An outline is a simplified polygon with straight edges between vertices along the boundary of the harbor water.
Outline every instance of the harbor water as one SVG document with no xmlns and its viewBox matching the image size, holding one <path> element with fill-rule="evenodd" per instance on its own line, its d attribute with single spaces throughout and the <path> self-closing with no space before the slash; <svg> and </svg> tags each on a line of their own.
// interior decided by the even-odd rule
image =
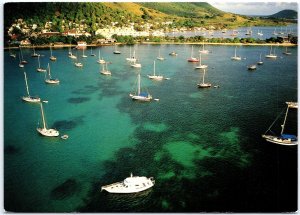
<svg viewBox="0 0 300 215">
<path fill-rule="evenodd" d="M 289 47 L 290 55 L 284 55 L 285 48 L 273 45 L 272 49 L 279 56 L 275 60 L 264 58 L 270 51 L 270 46 L 237 46 L 237 54 L 242 57 L 242 61 L 231 61 L 236 46 L 205 45 L 211 53 L 201 56 L 203 64 L 208 64 L 204 81 L 212 83 L 212 87 L 208 89 L 199 89 L 196 85 L 202 81 L 203 71 L 195 68 L 199 63 L 190 63 L 186 61 L 191 55 L 192 45 L 136 45 L 131 47 L 142 65 L 142 69 L 132 68 L 126 59 L 130 54 L 130 46 L 117 46 L 122 54 L 114 55 L 114 46 L 96 47 L 91 50 L 98 56 L 90 56 L 90 47 L 85 50 L 86 58 L 81 57 L 83 51 L 71 50 L 83 64 L 82 68 L 74 67 L 74 60 L 68 58 L 68 48 L 53 49 L 53 55 L 57 57 L 57 61 L 50 62 L 50 49 L 35 49 L 40 55 L 41 66 L 45 68 L 50 64 L 52 77 L 61 80 L 59 85 L 48 85 L 44 83 L 45 74 L 37 72 L 38 60 L 31 57 L 32 49 L 22 49 L 24 59 L 29 63 L 23 68 L 18 68 L 19 60 L 10 57 L 8 51 L 4 52 L 4 204 L 5 211 L 18 212 L 293 212 L 297 210 L 297 147 L 283 146 L 265 142 L 261 137 L 277 117 L 286 107 L 285 101 L 297 101 L 297 47 Z M 130 174 L 155 178 L 155 186 L 145 192 L 124 195 L 101 192 L 101 186 L 126 179 Z M 37 95 L 48 102 L 43 105 L 48 127 L 58 129 L 61 135 L 66 134 L 70 137 L 65 140 L 58 137 L 51 138 L 42 136 L 35 130 L 41 120 L 40 105 L 23 102 L 20 98 L 26 94 L 24 78 L 24 70 L 27 74 L 29 89 L 32 96 Z M 156 100 L 148 103 L 134 102 L 129 96 L 136 88 L 137 73 L 141 73 L 141 88 L 148 91 Z M 287 118 L 286 127 L 287 132 L 297 135 L 297 110 L 290 110 Z M 103 58 L 107 61 L 111 76 L 100 75 L 102 66 L 97 63 L 99 50 Z M 160 74 L 170 79 L 157 82 L 148 79 L 147 75 L 153 73 L 153 60 L 156 61 L 156 74 Z M 258 62 L 261 53 L 264 64 L 253 71 L 247 70 L 247 66 Z M 280 116 L 272 128 L 275 133 L 279 132 L 284 116 Z M 193 45 L 194 56 L 198 57 L 202 45 Z M 156 60 L 160 49 L 160 55 L 165 57 L 165 61 Z M 171 51 L 177 52 L 178 56 L 168 56 Z M 20 50 L 14 50 L 18 57 Z"/>
</svg>

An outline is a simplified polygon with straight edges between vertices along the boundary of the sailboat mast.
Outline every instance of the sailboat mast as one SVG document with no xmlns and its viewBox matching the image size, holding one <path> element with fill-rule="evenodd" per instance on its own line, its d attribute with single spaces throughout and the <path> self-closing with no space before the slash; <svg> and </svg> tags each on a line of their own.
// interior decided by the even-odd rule
<svg viewBox="0 0 300 215">
<path fill-rule="evenodd" d="M 281 134 L 283 134 L 286 121 L 289 108 L 288 106 L 285 114 L 285 116 L 284 121 L 282 125 L 280 126 L 282 127 Z"/>
<path fill-rule="evenodd" d="M 154 77 L 155 75 L 155 60 L 154 62 Z"/>
<path fill-rule="evenodd" d="M 203 74 L 203 79 L 202 83 L 204 84 L 205 71 L 205 68 Z"/>
<path fill-rule="evenodd" d="M 50 45 L 50 50 L 51 56 L 52 58 L 52 49 Z"/>
<path fill-rule="evenodd" d="M 238 47 L 235 47 L 235 58 L 236 56 L 236 48 Z"/>
<path fill-rule="evenodd" d="M 138 95 L 140 95 L 140 74 L 138 74 Z"/>
<path fill-rule="evenodd" d="M 48 71 L 49 79 L 51 79 L 50 66 L 48 62 Z"/>
<path fill-rule="evenodd" d="M 25 80 L 26 88 L 28 97 L 30 97 L 28 85 L 27 81 L 27 77 L 26 72 L 24 72 Z"/>
<path fill-rule="evenodd" d="M 46 124 L 44 114 L 42 103 L 41 101 L 40 103 L 41 111 L 43 124 L 44 128 L 45 130 L 46 128 Z"/>
<path fill-rule="evenodd" d="M 37 68 L 40 68 L 40 64 L 39 55 L 38 57 L 38 61 L 39 67 Z"/>
<path fill-rule="evenodd" d="M 201 66 L 201 52 L 199 55 L 199 66 Z"/>
</svg>

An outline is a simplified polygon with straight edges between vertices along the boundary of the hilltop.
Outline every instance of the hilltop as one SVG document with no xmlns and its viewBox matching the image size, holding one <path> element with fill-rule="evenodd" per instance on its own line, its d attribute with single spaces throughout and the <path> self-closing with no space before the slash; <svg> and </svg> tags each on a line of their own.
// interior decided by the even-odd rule
<svg viewBox="0 0 300 215">
<path fill-rule="evenodd" d="M 270 18 L 285 19 L 297 19 L 297 11 L 293 10 L 283 10 L 279 12 L 272 15 L 268 16 Z"/>
</svg>

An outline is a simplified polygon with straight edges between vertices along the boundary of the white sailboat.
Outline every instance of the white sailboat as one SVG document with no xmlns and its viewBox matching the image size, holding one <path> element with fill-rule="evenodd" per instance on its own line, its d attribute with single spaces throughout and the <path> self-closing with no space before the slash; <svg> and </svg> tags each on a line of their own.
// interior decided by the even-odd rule
<svg viewBox="0 0 300 215">
<path fill-rule="evenodd" d="M 236 51 L 237 47 L 235 47 L 235 53 L 233 57 L 230 58 L 233 60 L 241 60 L 241 57 L 239 56 L 237 56 Z"/>
<path fill-rule="evenodd" d="M 41 100 L 40 98 L 36 96 L 37 97 L 30 96 L 29 89 L 28 85 L 26 72 L 24 70 L 24 75 L 26 87 L 27 96 L 23 96 L 22 99 L 23 100 L 27 102 L 34 103 L 40 102 Z"/>
<path fill-rule="evenodd" d="M 286 48 L 284 53 L 283 51 L 283 54 L 287 55 L 291 55 L 291 51 L 290 53 L 287 48 L 289 47 L 285 47 Z"/>
<path fill-rule="evenodd" d="M 116 54 L 121 54 L 121 53 L 118 49 L 117 51 L 117 46 L 115 44 L 115 49 L 113 53 Z"/>
<path fill-rule="evenodd" d="M 87 58 L 87 54 L 86 56 L 84 52 L 84 47 L 82 50 L 83 52 L 82 56 L 83 58 Z"/>
<path fill-rule="evenodd" d="M 131 63 L 131 67 L 137 68 L 141 68 L 142 66 L 139 62 L 137 58 L 136 61 L 132 61 Z"/>
<path fill-rule="evenodd" d="M 133 55 L 131 55 L 131 46 L 130 49 L 130 56 L 127 58 L 125 59 L 130 62 L 135 62 L 136 61 L 135 54 L 135 50 L 133 51 Z"/>
<path fill-rule="evenodd" d="M 99 58 L 97 62 L 100 64 L 104 64 L 105 62 L 106 61 L 102 58 L 101 60 L 100 48 L 99 50 Z"/>
<path fill-rule="evenodd" d="M 138 78 L 137 82 L 138 80 L 137 88 L 138 86 L 137 93 L 131 94 L 130 92 L 129 96 L 134 100 L 145 102 L 148 102 L 152 100 L 152 96 L 147 92 L 141 92 L 141 81 L 140 74 L 138 74 Z"/>
<path fill-rule="evenodd" d="M 208 66 L 201 63 L 201 52 L 199 55 L 199 65 L 194 68 L 197 69 L 204 69 L 208 67 Z"/>
<path fill-rule="evenodd" d="M 72 50 L 71 52 L 71 47 L 69 47 L 69 53 L 68 54 L 69 58 L 73 59 L 77 59 L 77 56 L 73 55 Z"/>
<path fill-rule="evenodd" d="M 54 55 L 53 57 L 52 51 L 52 47 L 50 45 L 50 55 L 51 53 L 50 60 L 52 61 L 56 61 L 57 59 Z"/>
<path fill-rule="evenodd" d="M 276 135 L 270 130 L 275 123 L 279 117 L 280 115 L 278 116 L 268 129 L 262 136 L 266 141 L 277 144 L 284 145 L 297 145 L 298 143 L 297 137 L 294 135 L 288 134 L 284 134 L 284 131 L 289 108 L 298 108 L 298 106 L 297 102 L 286 102 L 287 106 L 287 107 L 283 123 L 281 126 L 282 129 L 281 130 L 280 135 Z M 270 132 L 273 134 L 268 134 L 266 133 Z"/>
<path fill-rule="evenodd" d="M 205 77 L 205 72 L 206 72 L 204 68 L 203 72 L 202 83 L 197 84 L 198 88 L 210 88 L 211 87 L 211 83 L 205 83 L 205 79 L 204 81 Z"/>
<path fill-rule="evenodd" d="M 263 36 L 262 30 L 261 33 L 258 29 L 258 34 L 257 32 L 258 36 Z"/>
<path fill-rule="evenodd" d="M 83 67 L 83 65 L 80 61 L 79 63 L 78 59 L 76 55 L 76 59 L 77 59 L 75 63 L 73 64 L 77 67 Z"/>
<path fill-rule="evenodd" d="M 247 66 L 248 70 L 256 70 L 257 66 L 256 68 L 256 64 L 252 64 Z"/>
<path fill-rule="evenodd" d="M 189 62 L 199 62 L 199 59 L 198 59 L 194 57 L 193 56 L 193 47 L 192 45 L 191 56 L 191 57 L 186 60 Z"/>
<path fill-rule="evenodd" d="M 11 51 L 10 44 L 9 46 L 9 51 L 10 57 L 15 58 L 16 58 L 16 54 Z"/>
<path fill-rule="evenodd" d="M 48 72 L 46 73 L 45 82 L 45 83 L 50 84 L 59 84 L 60 81 L 57 79 L 53 79 L 51 76 L 50 70 L 50 66 L 48 62 Z"/>
<path fill-rule="evenodd" d="M 91 46 L 91 52 L 90 56 L 95 56 L 97 55 L 93 53 L 93 50 Z"/>
<path fill-rule="evenodd" d="M 163 61 L 161 60 L 165 60 L 165 58 L 161 56 L 160 52 L 160 48 L 158 51 L 158 55 L 157 59 Z"/>
<path fill-rule="evenodd" d="M 33 48 L 33 54 L 30 56 L 35 57 L 39 57 L 41 55 L 35 52 L 35 48 Z"/>
<path fill-rule="evenodd" d="M 24 61 L 22 50 L 20 46 L 21 59 L 21 63 L 23 64 L 27 64 L 28 63 L 25 59 Z"/>
<path fill-rule="evenodd" d="M 43 126 L 42 127 L 38 127 L 37 130 L 41 135 L 51 137 L 55 137 L 59 136 L 59 131 L 58 131 L 55 129 L 48 129 L 47 127 L 45 118 L 44 113 L 42 102 L 40 102 L 40 106 L 42 119 Z"/>
<path fill-rule="evenodd" d="M 111 75 L 111 71 L 108 70 L 107 65 L 109 63 L 104 63 L 106 64 L 102 64 L 102 69 L 100 73 L 104 75 Z"/>
<path fill-rule="evenodd" d="M 202 50 L 199 50 L 200 53 L 204 54 L 208 54 L 209 52 L 209 50 L 206 50 L 204 47 L 204 41 L 202 44 Z"/>
<path fill-rule="evenodd" d="M 20 68 L 24 68 L 24 64 L 22 64 L 21 59 L 20 52 L 19 54 L 19 66 Z"/>
<path fill-rule="evenodd" d="M 40 72 L 46 72 L 46 70 L 47 69 L 41 68 L 40 63 L 40 56 L 38 56 L 38 66 L 37 71 Z"/>
<path fill-rule="evenodd" d="M 257 63 L 258 65 L 262 65 L 264 62 L 262 60 L 261 54 L 262 55 L 260 52 L 260 59 Z"/>
<path fill-rule="evenodd" d="M 153 80 L 157 80 L 160 81 L 164 79 L 165 78 L 161 75 L 156 75 L 155 72 L 155 60 L 154 63 L 153 75 L 148 75 L 148 78 Z"/>
<path fill-rule="evenodd" d="M 272 44 L 270 48 L 270 53 L 264 56 L 267 58 L 272 58 L 273 59 L 277 58 L 277 55 L 275 55 L 275 50 L 274 48 L 274 53 L 272 53 Z"/>
</svg>

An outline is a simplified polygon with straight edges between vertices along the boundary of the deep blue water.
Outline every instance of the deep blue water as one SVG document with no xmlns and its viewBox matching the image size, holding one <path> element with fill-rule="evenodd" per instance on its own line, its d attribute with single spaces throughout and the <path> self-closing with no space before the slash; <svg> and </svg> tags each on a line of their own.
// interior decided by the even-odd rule
<svg viewBox="0 0 300 215">
<path fill-rule="evenodd" d="M 206 46 L 212 53 L 202 56 L 202 63 L 208 65 L 205 79 L 221 88 L 198 89 L 197 84 L 202 78 L 202 72 L 193 68 L 198 64 L 188 63 L 186 59 L 191 55 L 191 45 L 135 45 L 136 53 L 142 65 L 141 70 L 132 68 L 124 59 L 129 56 L 129 46 L 120 46 L 121 55 L 113 55 L 114 47 L 101 47 L 93 50 L 97 55 L 100 48 L 102 58 L 112 63 L 107 66 L 112 73 L 111 77 L 102 76 L 99 72 L 101 68 L 96 57 L 80 58 L 82 52 L 78 52 L 79 59 L 84 65 L 82 69 L 76 68 L 68 55 L 68 49 L 54 49 L 52 54 L 58 57 L 57 62 L 50 62 L 52 75 L 60 80 L 60 84 L 54 87 L 44 84 L 44 74 L 36 72 L 37 59 L 31 57 L 32 49 L 23 49 L 24 58 L 30 62 L 25 66 L 31 93 L 49 101 L 44 107 L 48 126 L 57 128 L 61 134 L 68 134 L 70 139 L 50 138 L 40 136 L 36 130 L 40 115 L 39 105 L 25 103 L 19 98 L 25 94 L 23 69 L 18 68 L 18 60 L 10 58 L 8 51 L 4 52 L 4 204 L 6 211 L 37 212 L 68 212 L 73 211 L 96 212 L 287 212 L 297 211 L 297 147 L 286 147 L 265 142 L 261 136 L 285 107 L 285 101 L 297 101 L 297 47 L 289 47 L 293 55 L 287 56 L 282 54 L 284 47 L 274 47 L 278 57 L 275 61 L 263 57 L 264 64 L 251 73 L 247 69 L 247 65 L 258 62 L 260 53 L 264 56 L 271 49 L 266 46 L 237 47 L 237 53 L 244 58 L 240 61 L 231 61 L 230 57 L 234 55 L 234 46 Z M 127 177 L 131 172 L 135 175 L 153 176 L 157 184 L 148 191 L 132 195 L 114 195 L 99 191 L 102 185 L 122 180 Z M 154 98 L 159 98 L 158 102 L 145 103 L 133 102 L 128 95 L 134 90 L 138 71 L 142 76 L 142 88 L 147 88 Z M 166 61 L 156 61 L 156 71 L 171 79 L 160 82 L 154 82 L 146 78 L 153 70 L 153 61 L 157 57 L 159 48 Z M 291 110 L 288 116 L 286 129 L 291 133 L 297 134 L 297 111 Z M 41 66 L 46 67 L 49 60 L 50 51 L 46 49 L 36 49 L 41 55 Z M 274 132 L 279 131 L 282 118 L 274 126 Z M 179 55 L 173 58 L 167 54 L 175 50 Z M 195 56 L 201 46 L 194 45 Z"/>
</svg>

